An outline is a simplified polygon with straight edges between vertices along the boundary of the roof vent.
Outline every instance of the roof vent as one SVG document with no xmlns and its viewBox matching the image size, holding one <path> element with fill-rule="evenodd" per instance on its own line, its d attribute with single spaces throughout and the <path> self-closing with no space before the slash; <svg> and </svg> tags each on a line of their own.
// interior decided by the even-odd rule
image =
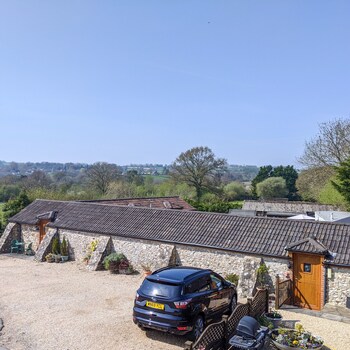
<svg viewBox="0 0 350 350">
<path fill-rule="evenodd" d="M 168 209 L 172 209 L 172 206 L 170 202 L 168 201 L 164 201 L 163 203 L 164 207 Z"/>
</svg>

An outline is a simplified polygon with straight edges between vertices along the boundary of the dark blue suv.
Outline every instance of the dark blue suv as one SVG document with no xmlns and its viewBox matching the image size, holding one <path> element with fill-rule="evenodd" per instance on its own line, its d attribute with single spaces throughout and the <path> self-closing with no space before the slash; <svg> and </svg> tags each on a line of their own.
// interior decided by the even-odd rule
<svg viewBox="0 0 350 350">
<path fill-rule="evenodd" d="M 148 328 L 181 335 L 189 333 L 191 339 L 197 339 L 202 332 L 206 323 L 226 312 L 231 312 L 235 307 L 237 303 L 237 294 L 235 285 L 227 281 L 219 275 L 211 270 L 191 267 L 172 267 L 161 269 L 153 272 L 150 276 L 146 277 L 136 294 L 133 311 L 133 322 L 143 329 Z"/>
</svg>

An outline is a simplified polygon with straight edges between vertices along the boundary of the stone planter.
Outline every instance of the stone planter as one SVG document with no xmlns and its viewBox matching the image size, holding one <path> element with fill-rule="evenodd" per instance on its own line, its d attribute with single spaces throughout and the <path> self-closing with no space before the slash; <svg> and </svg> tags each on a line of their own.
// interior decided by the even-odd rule
<svg viewBox="0 0 350 350">
<path fill-rule="evenodd" d="M 303 350 L 307 349 L 318 350 L 322 349 L 323 345 L 324 344 L 317 346 L 319 345 L 315 345 L 312 347 L 306 348 L 302 348 L 297 345 L 295 346 L 284 345 L 278 342 L 274 339 L 274 335 L 276 337 L 278 334 L 278 329 L 275 329 L 271 331 L 270 336 L 271 340 L 275 347 L 281 350 Z M 294 330 L 288 329 L 284 329 L 285 331 L 293 333 L 298 333 Z"/>
<path fill-rule="evenodd" d="M 110 273 L 114 274 L 118 274 L 119 272 L 119 268 L 120 262 L 118 261 L 110 261 L 109 265 L 109 269 Z"/>
<path fill-rule="evenodd" d="M 278 317 L 272 312 L 267 312 L 269 313 L 265 313 L 264 316 L 266 319 L 267 320 L 272 323 L 274 328 L 278 328 L 281 324 L 282 320 L 282 316 Z"/>
</svg>

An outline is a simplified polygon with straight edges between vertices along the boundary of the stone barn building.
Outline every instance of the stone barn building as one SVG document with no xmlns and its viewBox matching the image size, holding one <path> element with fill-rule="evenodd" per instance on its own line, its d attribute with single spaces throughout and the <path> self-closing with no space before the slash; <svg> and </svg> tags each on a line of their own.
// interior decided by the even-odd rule
<svg viewBox="0 0 350 350">
<path fill-rule="evenodd" d="M 272 285 L 277 274 L 283 279 L 287 276 L 292 276 L 294 303 L 302 307 L 319 310 L 327 303 L 338 305 L 349 305 L 350 293 L 350 226 L 342 224 L 288 220 L 284 219 L 260 217 L 240 217 L 232 215 L 203 212 L 114 205 L 98 202 L 84 202 L 37 200 L 12 218 L 0 240 L 0 253 L 9 253 L 12 239 L 19 239 L 27 245 L 32 243 L 38 261 L 43 261 L 47 253 L 51 251 L 51 244 L 54 236 L 68 239 L 70 259 L 78 261 L 83 260 L 92 241 L 97 241 L 97 248 L 89 262 L 88 267 L 97 268 L 105 255 L 113 251 L 124 253 L 135 269 L 141 269 L 143 265 L 148 265 L 153 269 L 175 264 L 210 268 L 223 275 L 234 273 L 240 276 L 238 290 L 241 297 L 250 296 L 256 284 L 256 271 L 262 258 L 269 268 Z"/>
</svg>

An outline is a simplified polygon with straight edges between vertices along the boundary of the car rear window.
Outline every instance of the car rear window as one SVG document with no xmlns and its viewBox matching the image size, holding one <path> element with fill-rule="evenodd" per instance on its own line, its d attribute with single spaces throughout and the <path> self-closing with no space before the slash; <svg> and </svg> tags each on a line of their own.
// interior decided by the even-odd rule
<svg viewBox="0 0 350 350">
<path fill-rule="evenodd" d="M 173 284 L 166 283 L 158 281 L 149 281 L 146 278 L 140 288 L 140 290 L 144 295 L 157 297 L 172 298 L 181 295 L 182 286 L 181 285 Z"/>
</svg>

